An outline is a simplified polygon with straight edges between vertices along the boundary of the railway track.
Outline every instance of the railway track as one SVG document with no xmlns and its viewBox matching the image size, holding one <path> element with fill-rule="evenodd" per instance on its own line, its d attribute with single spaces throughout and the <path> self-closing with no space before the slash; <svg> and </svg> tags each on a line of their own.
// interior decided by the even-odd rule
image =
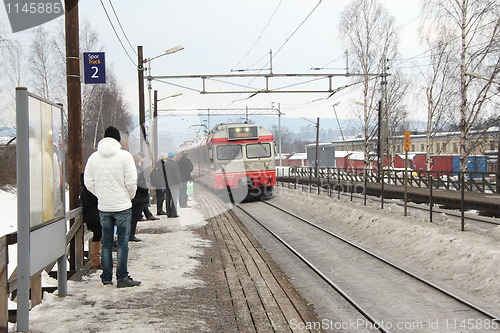
<svg viewBox="0 0 500 333">
<path fill-rule="evenodd" d="M 467 222 L 483 223 L 490 224 L 496 226 L 500 225 L 500 222 L 498 218 L 487 217 L 477 216 L 472 216 L 468 213 L 465 217 Z M 461 218 L 461 213 L 451 209 L 432 207 L 433 213 L 442 213 L 452 217 Z M 408 202 L 408 208 L 423 211 L 430 213 L 430 207 Z M 364 196 L 354 193 L 350 193 L 343 192 L 339 193 L 344 197 L 352 197 L 357 199 L 364 200 Z M 397 199 L 384 199 L 384 201 L 402 207 L 404 206 L 404 203 Z M 368 201 L 380 203 L 381 199 L 379 197 L 367 196 Z M 328 190 L 320 187 L 319 190 L 322 193 L 328 193 Z M 288 188 L 291 186 L 289 184 Z"/>
<path fill-rule="evenodd" d="M 247 203 L 235 206 L 277 240 L 305 264 L 330 287 L 332 288 L 370 324 L 371 330 L 375 329 L 381 332 L 393 332 L 426 331 L 426 327 L 431 331 L 468 332 L 485 332 L 498 331 L 500 327 L 500 318 L 488 311 L 464 299 L 348 240 L 310 221 L 268 202 Z M 277 230 L 277 218 L 288 222 L 280 224 L 285 228 Z M 293 231 L 302 233 L 303 237 L 292 237 Z M 432 324 L 436 324 L 435 330 L 430 330 Z M 407 325 L 401 329 L 398 324 Z M 334 274 L 331 267 L 335 267 Z M 270 222 L 271 216 L 275 218 Z M 413 325 L 409 330 L 408 325 Z"/>
</svg>

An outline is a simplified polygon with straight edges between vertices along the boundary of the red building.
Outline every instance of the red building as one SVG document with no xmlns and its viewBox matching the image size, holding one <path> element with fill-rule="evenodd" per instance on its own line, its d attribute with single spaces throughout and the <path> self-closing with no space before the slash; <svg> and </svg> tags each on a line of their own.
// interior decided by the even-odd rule
<svg viewBox="0 0 500 333">
<path fill-rule="evenodd" d="M 307 154 L 305 153 L 297 153 L 290 155 L 287 159 L 287 163 L 286 165 L 290 166 L 299 167 L 303 167 L 308 165 L 307 158 Z"/>
</svg>

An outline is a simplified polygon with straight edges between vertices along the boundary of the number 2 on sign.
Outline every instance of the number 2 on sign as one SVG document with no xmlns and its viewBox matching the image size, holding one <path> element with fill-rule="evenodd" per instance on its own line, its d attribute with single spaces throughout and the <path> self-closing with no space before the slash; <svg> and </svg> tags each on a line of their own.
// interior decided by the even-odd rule
<svg viewBox="0 0 500 333">
<path fill-rule="evenodd" d="M 99 70 L 97 66 L 93 66 L 90 68 L 94 70 L 94 74 L 91 77 L 94 79 L 100 78 L 99 77 L 97 74 Z"/>
</svg>

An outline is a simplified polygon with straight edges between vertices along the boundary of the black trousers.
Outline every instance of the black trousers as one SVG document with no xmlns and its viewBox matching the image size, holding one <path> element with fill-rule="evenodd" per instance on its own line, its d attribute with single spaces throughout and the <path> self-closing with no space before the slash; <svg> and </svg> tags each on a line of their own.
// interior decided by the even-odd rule
<svg viewBox="0 0 500 333">
<path fill-rule="evenodd" d="M 143 207 L 143 212 L 146 218 L 148 219 L 153 216 L 153 215 L 149 209 L 149 202 L 148 204 L 144 204 Z"/>
<path fill-rule="evenodd" d="M 166 193 L 166 212 L 168 217 L 173 217 L 177 216 L 176 203 L 175 205 L 174 199 L 170 191 L 170 190 L 167 189 L 165 195 Z"/>
<path fill-rule="evenodd" d="M 156 193 L 157 209 L 157 215 L 160 211 L 164 211 L 163 208 L 163 204 L 166 198 L 167 189 L 156 189 Z"/>
</svg>

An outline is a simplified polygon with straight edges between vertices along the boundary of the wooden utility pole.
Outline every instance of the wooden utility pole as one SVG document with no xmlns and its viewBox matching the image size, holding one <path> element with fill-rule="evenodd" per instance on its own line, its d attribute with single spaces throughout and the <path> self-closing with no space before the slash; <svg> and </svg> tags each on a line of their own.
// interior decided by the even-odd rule
<svg viewBox="0 0 500 333">
<path fill-rule="evenodd" d="M 81 188 L 80 181 L 80 175 L 83 171 L 82 160 L 82 127 L 81 104 L 81 92 L 80 69 L 78 0 L 65 0 L 65 24 L 66 46 L 67 95 L 68 115 L 68 129 L 67 172 L 69 187 L 69 199 L 70 209 L 74 209 L 78 207 L 78 197 Z M 75 238 L 71 243 L 70 248 L 70 269 L 75 271 L 76 267 L 75 255 L 76 245 Z"/>
<path fill-rule="evenodd" d="M 145 122 L 145 111 L 144 88 L 144 67 L 143 50 L 143 46 L 138 46 L 138 62 L 137 67 L 138 71 L 139 105 L 139 123 L 141 131 L 140 144 L 140 149 L 142 153 L 145 148 L 146 137 Z"/>
</svg>

